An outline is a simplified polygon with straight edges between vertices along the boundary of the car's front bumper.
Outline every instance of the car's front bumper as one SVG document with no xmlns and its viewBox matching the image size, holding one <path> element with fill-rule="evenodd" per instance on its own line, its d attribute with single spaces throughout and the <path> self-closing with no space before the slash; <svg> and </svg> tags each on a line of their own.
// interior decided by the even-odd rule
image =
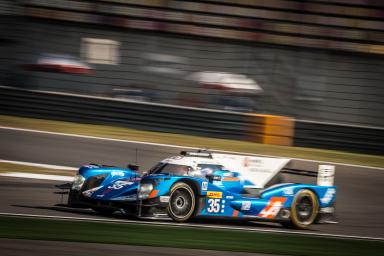
<svg viewBox="0 0 384 256">
<path fill-rule="evenodd" d="M 68 194 L 68 206 L 75 208 L 105 208 L 114 209 L 122 212 L 125 214 L 130 215 L 141 218 L 157 218 L 161 219 L 168 218 L 168 213 L 167 215 L 166 208 L 169 203 L 162 198 L 158 197 L 151 199 L 129 201 L 125 200 L 107 200 L 93 199 L 89 197 L 84 196 L 81 191 L 70 190 Z"/>
</svg>

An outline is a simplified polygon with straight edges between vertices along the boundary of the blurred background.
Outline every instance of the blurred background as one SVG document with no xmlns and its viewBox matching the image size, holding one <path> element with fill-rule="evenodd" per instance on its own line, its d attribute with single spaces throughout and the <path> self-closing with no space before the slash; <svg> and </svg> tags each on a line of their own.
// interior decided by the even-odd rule
<svg viewBox="0 0 384 256">
<path fill-rule="evenodd" d="M 320 1 L 276 0 L 214 0 L 198 1 L 176 0 L 113 0 L 93 1 L 57 0 L 53 1 L 33 0 L 1 0 L 0 5 L 0 84 L 4 86 L 115 98 L 129 101 L 152 102 L 200 108 L 285 115 L 300 119 L 379 127 L 384 127 L 384 2 L 379 0 L 324 0 Z"/>
<path fill-rule="evenodd" d="M 105 236 L 107 242 L 178 247 L 189 243 L 194 248 L 207 249 L 227 248 L 233 256 L 236 250 L 254 248 L 264 253 L 293 254 L 372 255 L 383 250 L 384 229 L 381 187 L 384 180 L 384 0 L 0 0 L 0 226 L 0 237 L 89 241 L 98 242 Z M 125 225 L 121 231 L 112 226 L 110 231 L 94 223 L 68 222 L 51 226 L 47 220 L 17 219 L 3 216 L 9 214 L 35 216 L 92 217 L 94 213 L 74 212 L 56 208 L 55 203 L 63 202 L 63 194 L 54 194 L 54 185 L 61 182 L 28 179 L 35 174 L 74 176 L 78 166 L 90 163 L 125 166 L 129 163 L 140 164 L 140 170 L 145 171 L 162 159 L 180 153 L 180 146 L 282 157 L 291 159 L 288 169 L 317 171 L 319 163 L 329 163 L 336 166 L 337 206 L 338 225 L 325 225 L 312 231 L 325 234 L 356 236 L 353 241 L 315 238 L 299 243 L 304 237 L 282 239 L 268 235 L 252 233 L 256 240 L 248 239 L 249 233 L 210 233 L 214 240 L 200 238 L 201 229 L 184 234 L 164 231 L 165 225 L 159 228 L 158 236 L 153 226 L 134 228 L 130 236 Z M 71 250 L 80 250 L 78 245 L 54 245 L 42 240 L 38 248 L 25 241 L 12 243 L 0 238 L 0 255 L 23 255 L 26 247 L 32 255 L 47 255 L 47 248 L 53 248 L 55 255 L 76 255 Z M 287 175 L 285 181 L 307 183 L 311 177 Z M 253 226 L 272 230 L 273 225 Z M 174 251 L 174 255 L 187 255 L 185 251 Z M 360 241 L 369 237 L 378 243 Z M 28 172 L 19 176 L 11 176 L 21 172 Z M 236 237 L 246 244 L 236 242 Z"/>
</svg>

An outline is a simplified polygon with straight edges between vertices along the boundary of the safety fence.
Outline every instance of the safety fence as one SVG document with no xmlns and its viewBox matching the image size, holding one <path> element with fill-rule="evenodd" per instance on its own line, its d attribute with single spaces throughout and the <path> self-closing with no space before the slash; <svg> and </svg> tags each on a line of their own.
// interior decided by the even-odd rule
<svg viewBox="0 0 384 256">
<path fill-rule="evenodd" d="M 181 106 L 261 113 L 293 117 L 302 120 L 312 120 L 329 123 L 344 123 L 356 125 L 384 127 L 384 59 L 382 54 L 365 54 L 330 50 L 325 46 L 320 50 L 264 44 L 262 38 L 251 43 L 240 40 L 226 40 L 215 37 L 202 37 L 170 33 L 160 30 L 156 33 L 151 30 L 145 31 L 135 27 L 152 21 L 121 23 L 129 26 L 124 29 L 118 26 L 105 26 L 104 21 L 116 21 L 115 16 L 99 15 L 101 23 L 84 22 L 80 20 L 84 11 L 91 18 L 97 10 L 112 11 L 123 11 L 127 5 L 133 15 L 153 15 L 159 11 L 174 12 L 161 5 L 168 4 L 183 10 L 184 18 L 199 15 L 184 9 L 196 5 L 198 1 L 135 0 L 97 1 L 3 1 L 0 8 L 0 84 L 39 90 L 129 99 Z M 319 24 L 320 33 L 332 36 L 346 34 L 358 37 L 361 43 L 365 37 L 381 43 L 381 47 L 367 47 L 378 50 L 383 49 L 383 22 L 362 19 L 360 23 L 351 18 L 349 26 L 371 24 L 369 31 L 338 27 L 337 32 L 325 29 L 325 24 Z M 270 8 L 277 3 L 285 8 L 320 8 L 319 4 L 309 1 L 272 1 L 241 0 L 244 4 L 253 6 L 243 10 Z M 365 13 L 367 18 L 374 18 L 379 12 L 374 8 L 360 8 L 356 13 L 346 0 L 342 0 L 347 14 Z M 305 31 L 301 24 L 284 23 L 280 28 L 286 28 L 292 25 L 294 34 Z M 290 42 L 297 45 L 310 39 L 317 41 L 313 36 L 305 34 Z M 200 7 L 213 4 L 223 6 L 225 0 L 198 2 Z M 327 1 L 333 8 L 326 9 L 339 15 L 340 11 L 336 1 Z M 330 15 L 324 14 L 324 22 L 331 21 Z M 70 16 L 60 15 L 61 11 L 70 11 Z M 197 33 L 205 30 L 199 27 L 193 30 Z M 212 15 L 216 18 L 221 21 L 225 17 Z M 67 63 L 76 64 L 77 71 Z M 195 17 L 193 21 L 205 21 Z M 343 48 L 336 39 L 337 47 Z M 372 23 L 382 24 L 376 28 Z M 171 27 L 155 26 L 160 29 Z M 220 8 L 213 8 L 209 11 L 216 11 Z M 362 4 L 366 1 L 354 0 Z M 41 63 L 51 63 L 47 67 Z M 52 63 L 59 64 L 56 68 Z M 161 18 L 171 17 L 166 15 Z"/>
<path fill-rule="evenodd" d="M 0 114 L 22 116 L 85 123 L 113 125 L 146 130 L 177 133 L 229 139 L 233 139 L 278 145 L 290 145 L 310 147 L 335 149 L 367 153 L 382 154 L 384 141 L 383 137 L 384 129 L 378 128 L 346 126 L 335 124 L 318 123 L 305 121 L 296 121 L 290 117 L 266 115 L 237 113 L 233 112 L 171 106 L 163 104 L 144 103 L 98 97 L 90 97 L 58 93 L 51 93 L 6 87 L 0 87 Z"/>
<path fill-rule="evenodd" d="M 100 1 L 64 0 L 58 1 L 26 0 L 20 6 L 20 15 L 50 19 L 108 25 L 116 27 L 176 33 L 210 37 L 251 41 L 292 46 L 310 47 L 358 52 L 384 54 L 384 49 L 382 43 L 383 17 L 382 10 L 384 6 L 378 1 L 331 1 L 317 3 L 312 1 L 250 0 L 233 1 L 229 0 L 210 0 L 206 1 L 170 0 L 165 1 L 141 0 L 106 0 Z"/>
<path fill-rule="evenodd" d="M 295 123 L 294 146 L 322 148 L 340 150 L 346 150 L 354 152 L 358 152 L 378 154 L 384 154 L 384 128 L 378 127 L 374 127 L 354 126 L 338 124 L 307 121 L 296 121 Z"/>
</svg>

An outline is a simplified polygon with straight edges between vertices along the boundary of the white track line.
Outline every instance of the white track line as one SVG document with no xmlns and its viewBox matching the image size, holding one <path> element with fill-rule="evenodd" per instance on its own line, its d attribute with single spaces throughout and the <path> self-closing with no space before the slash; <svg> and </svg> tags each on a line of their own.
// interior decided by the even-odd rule
<svg viewBox="0 0 384 256">
<path fill-rule="evenodd" d="M 73 134 L 56 132 L 52 132 L 39 130 L 29 129 L 10 127 L 4 126 L 0 126 L 0 129 L 12 130 L 29 132 L 45 134 L 64 136 L 75 137 L 79 138 L 92 139 L 108 141 L 119 142 L 130 143 L 148 145 L 159 146 L 175 148 L 195 149 L 199 149 L 197 148 L 191 147 L 166 144 L 147 142 L 128 140 L 109 138 L 93 136 L 85 135 Z"/>
<path fill-rule="evenodd" d="M 10 172 L 6 173 L 0 173 L 0 176 L 9 177 L 23 178 L 32 179 L 46 180 L 61 181 L 73 181 L 73 176 L 52 175 L 42 174 L 30 173 L 16 172 Z"/>
<path fill-rule="evenodd" d="M 66 170 L 76 170 L 79 168 L 73 167 L 64 166 L 47 164 L 35 163 L 30 162 L 16 161 L 6 160 L 0 159 L 0 163 L 7 163 L 21 165 L 37 167 L 45 168 L 49 169 Z"/>
<path fill-rule="evenodd" d="M 323 237 L 327 237 L 343 239 L 369 240 L 384 241 L 384 238 L 380 237 L 357 236 L 347 235 L 341 235 L 325 233 L 315 233 L 304 231 L 278 230 L 245 227 L 229 226 L 221 226 L 200 224 L 178 223 L 156 221 L 156 222 L 139 221 L 131 220 L 111 219 L 95 218 L 77 217 L 61 216 L 45 215 L 23 214 L 14 213 L 0 212 L 0 216 L 28 217 L 31 218 L 54 219 L 59 220 L 88 221 L 97 222 L 114 223 L 137 224 L 144 225 L 165 226 L 180 227 L 184 227 L 201 228 L 241 231 L 250 232 L 269 233 L 288 234 L 301 235 Z"/>
<path fill-rule="evenodd" d="M 0 129 L 20 131 L 37 133 L 54 135 L 74 137 L 80 138 L 101 140 L 108 141 L 139 144 L 146 145 L 160 146 L 165 147 L 184 149 L 191 149 L 195 150 L 200 148 L 184 146 L 167 144 L 147 142 L 138 141 L 130 140 L 117 139 L 101 137 L 84 135 L 55 132 L 44 131 L 40 130 L 29 129 L 19 128 L 4 126 L 0 126 Z M 310 162 L 317 163 L 323 163 L 337 165 L 353 167 L 364 168 L 378 170 L 384 170 L 384 168 L 360 165 L 348 164 L 342 163 L 313 160 L 298 158 L 291 158 L 289 159 L 300 161 Z M 276 157 L 276 156 L 257 154 L 246 153 L 242 152 L 231 151 L 215 150 L 211 150 L 213 151 L 221 153 L 244 154 L 257 156 L 270 157 Z"/>
</svg>

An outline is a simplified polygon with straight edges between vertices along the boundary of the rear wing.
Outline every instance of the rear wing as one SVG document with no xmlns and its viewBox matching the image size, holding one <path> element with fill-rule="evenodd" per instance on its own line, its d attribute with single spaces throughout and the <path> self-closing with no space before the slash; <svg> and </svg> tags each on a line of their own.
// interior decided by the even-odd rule
<svg viewBox="0 0 384 256">
<path fill-rule="evenodd" d="M 319 171 L 299 170 L 300 169 L 285 168 L 280 171 L 280 173 L 285 173 L 304 176 L 317 177 L 317 185 L 320 186 L 333 186 L 334 184 L 335 168 L 335 166 L 329 165 L 319 165 L 318 170 Z"/>
<path fill-rule="evenodd" d="M 284 173 L 296 175 L 307 176 L 313 177 L 317 177 L 318 173 L 317 171 L 301 170 L 299 169 L 285 168 L 281 170 L 280 173 Z"/>
<path fill-rule="evenodd" d="M 287 158 L 261 157 L 249 155 L 226 154 L 222 153 L 211 153 L 212 158 L 220 163 L 227 169 L 234 172 L 238 172 L 244 180 L 244 187 L 263 189 L 278 173 L 286 173 L 306 176 L 317 177 L 317 185 L 324 186 L 332 186 L 334 178 L 334 166 L 326 165 L 319 165 L 319 170 L 315 171 L 292 169 L 287 166 L 291 159 Z"/>
<path fill-rule="evenodd" d="M 287 166 L 291 159 L 285 158 L 263 157 L 248 155 L 227 154 L 223 153 L 211 153 L 213 159 L 217 161 L 227 169 L 234 172 L 238 172 L 241 176 L 244 181 L 244 187 L 253 188 L 258 188 L 262 189 L 283 169 Z"/>
</svg>

